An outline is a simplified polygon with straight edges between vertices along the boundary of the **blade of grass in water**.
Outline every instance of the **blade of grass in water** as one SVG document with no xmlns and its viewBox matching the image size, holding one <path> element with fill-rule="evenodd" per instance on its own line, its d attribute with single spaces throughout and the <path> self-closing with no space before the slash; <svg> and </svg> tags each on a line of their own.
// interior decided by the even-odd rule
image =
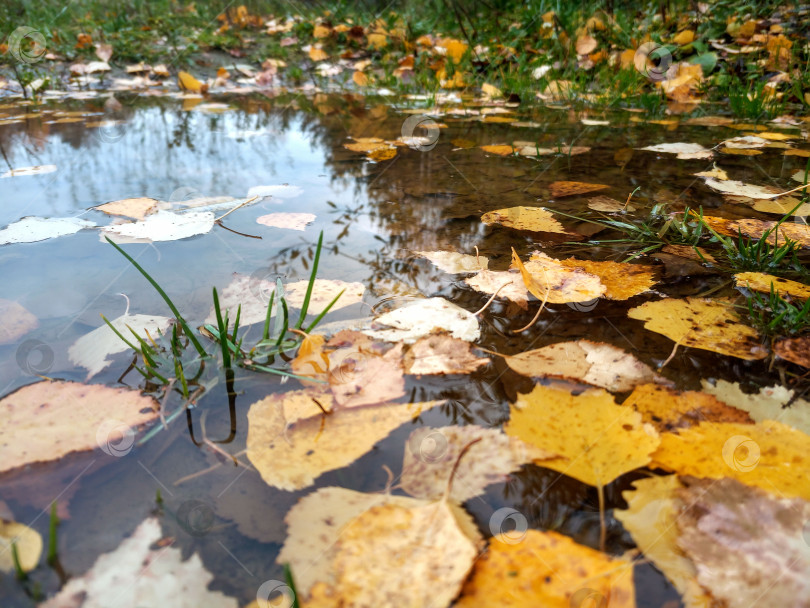
<svg viewBox="0 0 810 608">
<path fill-rule="evenodd" d="M 295 327 L 296 329 L 300 329 L 306 317 L 308 308 L 315 282 L 318 268 L 323 239 L 323 231 L 321 231 L 315 253 L 311 274 L 299 317 Z"/>
<path fill-rule="evenodd" d="M 119 246 L 108 237 L 104 239 L 121 253 L 149 282 L 159 293 L 171 310 L 194 346 L 200 356 L 205 357 L 208 355 L 200 343 L 193 334 L 189 326 L 167 294 L 147 272 L 129 255 Z"/>
<path fill-rule="evenodd" d="M 213 299 L 220 338 L 219 343 L 220 343 L 223 360 L 223 365 L 227 368 L 231 368 L 230 350 L 227 344 L 227 328 L 223 320 L 220 307 L 216 288 L 214 286 L 213 291 Z"/>
<path fill-rule="evenodd" d="M 269 339 L 269 328 L 270 322 L 272 315 L 272 308 L 274 300 L 275 294 L 275 289 L 271 294 L 267 309 L 264 327 L 262 337 L 262 341 L 265 341 Z"/>
<path fill-rule="evenodd" d="M 304 333 L 310 333 L 311 330 L 314 329 L 321 320 L 324 317 L 345 291 L 345 289 L 340 291 L 337 295 L 325 308 L 306 329 Z"/>
</svg>

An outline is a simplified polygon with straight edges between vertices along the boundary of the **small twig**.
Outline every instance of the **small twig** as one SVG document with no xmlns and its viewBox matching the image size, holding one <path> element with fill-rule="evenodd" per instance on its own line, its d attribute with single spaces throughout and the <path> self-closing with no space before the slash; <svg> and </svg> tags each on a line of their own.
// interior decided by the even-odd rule
<svg viewBox="0 0 810 608">
<path fill-rule="evenodd" d="M 490 305 L 500 291 L 502 289 L 512 283 L 510 282 L 505 283 L 498 288 L 492 295 L 482 308 L 473 314 L 477 316 L 484 312 Z"/>
<path fill-rule="evenodd" d="M 793 189 L 783 192 L 771 195 L 766 198 L 769 200 L 771 200 L 806 188 L 810 186 L 810 182 L 799 186 Z"/>
<path fill-rule="evenodd" d="M 214 221 L 218 222 L 220 221 L 231 213 L 252 202 L 259 198 L 258 196 L 255 196 L 245 201 L 244 201 L 235 207 L 225 213 L 221 216 Z"/>
<path fill-rule="evenodd" d="M 223 224 L 217 219 L 214 223 L 227 230 L 234 233 L 245 237 L 257 239 L 261 240 L 263 238 L 260 236 L 252 235 L 240 232 L 229 228 Z"/>
</svg>

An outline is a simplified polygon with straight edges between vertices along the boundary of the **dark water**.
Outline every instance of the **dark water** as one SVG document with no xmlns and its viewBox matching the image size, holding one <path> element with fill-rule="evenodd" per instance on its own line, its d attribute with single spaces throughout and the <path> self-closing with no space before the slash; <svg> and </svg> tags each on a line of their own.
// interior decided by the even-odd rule
<svg viewBox="0 0 810 608">
<path fill-rule="evenodd" d="M 376 304 L 411 295 L 442 296 L 473 312 L 489 298 L 411 254 L 412 250 L 452 250 L 489 256 L 491 270 L 507 269 L 512 246 L 523 257 L 536 248 L 555 256 L 622 260 L 626 250 L 592 248 L 480 223 L 483 212 L 518 205 L 542 205 L 580 215 L 589 213 L 585 197 L 550 200 L 547 184 L 560 179 L 610 184 L 602 193 L 622 200 L 638 187 L 633 200 L 647 209 L 655 202 L 711 209 L 723 202 L 691 175 L 711 167 L 711 161 L 686 161 L 631 149 L 665 141 L 694 141 L 711 147 L 738 130 L 634 122 L 629 113 L 609 113 L 610 126 L 585 126 L 571 109 L 520 110 L 514 119 L 539 123 L 527 128 L 446 115 L 436 148 L 425 152 L 401 147 L 395 160 L 373 163 L 342 147 L 352 137 L 397 138 L 406 115 L 383 103 L 347 96 L 267 99 L 259 96 L 234 101 L 229 112 L 205 113 L 171 99 L 133 99 L 117 114 L 124 126 L 99 131 L 83 123 L 105 116 L 101 102 L 71 102 L 41 108 L 2 106 L 4 116 L 27 115 L 21 122 L 0 117 L 3 159 L 12 167 L 55 163 L 56 173 L 0 179 L 0 226 L 30 215 L 49 217 L 80 216 L 103 224 L 109 220 L 89 206 L 138 195 L 173 201 L 200 196 L 244 197 L 251 186 L 288 183 L 302 189 L 294 199 L 270 199 L 230 215 L 226 224 L 234 230 L 264 237 L 253 240 L 216 227 L 211 233 L 179 241 L 127 246 L 196 327 L 209 312 L 212 285 L 223 289 L 235 272 L 295 280 L 306 278 L 319 231 L 325 231 L 319 277 L 363 282 L 367 289 L 365 302 L 333 313 L 328 320 L 366 318 Z M 0 496 L 19 522 L 29 523 L 47 539 L 47 505 L 57 499 L 63 518 L 59 538 L 59 558 L 68 575 L 82 575 L 101 553 L 112 550 L 151 512 L 160 512 L 165 535 L 174 536 L 186 555 L 196 550 L 216 579 L 211 586 L 248 603 L 263 581 L 283 577 L 274 559 L 286 535 L 283 515 L 312 488 L 291 494 L 268 487 L 256 473 L 234 465 L 206 446 L 195 446 L 185 420 L 179 419 L 166 431 L 119 459 L 97 450 L 0 477 Z M 49 241 L 0 247 L 0 297 L 17 301 L 39 318 L 40 327 L 14 344 L 0 346 L 0 385 L 3 395 L 38 378 L 33 373 L 83 382 L 86 374 L 67 360 L 67 349 L 79 337 L 101 325 L 100 312 L 111 318 L 124 313 L 126 293 L 133 313 L 169 315 L 164 303 L 135 270 L 91 229 Z M 625 302 L 600 302 L 587 312 L 564 305 L 550 305 L 530 331 L 512 334 L 534 315 L 497 302 L 482 317 L 482 347 L 509 354 L 580 337 L 620 346 L 652 366 L 668 358 L 673 343 L 626 318 L 626 311 L 648 296 Z M 512 506 L 526 516 L 531 527 L 558 530 L 585 544 L 598 547 L 599 523 L 596 490 L 541 467 L 529 466 L 465 505 L 487 535 L 489 517 L 498 507 Z M 497 360 L 472 377 L 409 379 L 407 389 L 414 400 L 447 399 L 448 404 L 423 415 L 415 424 L 472 423 L 498 427 L 508 418 L 509 402 L 533 385 Z M 299 388 L 298 382 L 240 372 L 230 404 L 223 382 L 201 400 L 190 421 L 198 440 L 203 420 L 208 439 L 226 439 L 234 415 L 236 434 L 223 448 L 234 455 L 245 448 L 248 405 L 269 393 Z M 747 362 L 682 348 L 663 372 L 681 388 L 699 388 L 699 379 L 708 376 L 748 382 L 776 382 L 763 362 Z M 317 486 L 336 485 L 369 492 L 385 488 L 383 464 L 400 471 L 404 444 L 414 425 L 407 424 L 350 467 L 322 475 Z M 760 157 L 727 157 L 722 162 L 733 178 L 766 183 L 801 168 L 803 159 L 767 153 Z M 546 148 L 564 144 L 592 147 L 589 153 L 570 157 L 500 158 L 450 143 L 460 137 L 479 145 L 528 140 Z M 659 606 L 678 596 L 651 565 L 636 567 L 639 606 Z M 717 277 L 670 277 L 655 287 L 662 293 L 686 297 L 720 286 L 719 294 L 732 293 Z M 303 233 L 256 225 L 256 216 L 276 211 L 310 212 L 318 217 Z M 30 606 L 18 583 L 3 574 L 0 604 Z M 609 517 L 608 549 L 617 553 L 634 547 L 619 523 Z M 123 354 L 91 381 L 115 385 L 132 358 Z M 629 474 L 605 488 L 608 508 L 623 506 L 621 494 L 639 474 Z M 44 370 L 21 345 L 34 339 L 54 357 Z M 58 575 L 42 566 L 35 575 L 48 595 L 58 589 Z M 56 123 L 60 111 L 87 113 L 81 121 Z M 747 208 L 727 206 L 721 214 L 766 217 Z M 121 380 L 124 386 L 140 387 L 139 376 L 132 371 Z M 565 226 L 587 232 L 587 225 L 564 219 Z M 219 467 L 179 484 L 175 482 L 220 463 Z M 165 504 L 155 504 L 157 490 Z"/>
</svg>

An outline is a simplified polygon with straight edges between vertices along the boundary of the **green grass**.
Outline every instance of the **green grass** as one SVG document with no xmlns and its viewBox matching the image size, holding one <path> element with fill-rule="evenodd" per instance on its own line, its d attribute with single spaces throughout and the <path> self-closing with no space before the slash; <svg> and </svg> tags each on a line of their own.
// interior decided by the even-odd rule
<svg viewBox="0 0 810 608">
<path fill-rule="evenodd" d="M 792 337 L 807 333 L 810 328 L 810 298 L 802 306 L 782 297 L 771 284 L 771 290 L 767 299 L 754 291 L 747 299 L 748 316 L 753 326 L 757 328 L 762 334 L 771 337 Z"/>
</svg>

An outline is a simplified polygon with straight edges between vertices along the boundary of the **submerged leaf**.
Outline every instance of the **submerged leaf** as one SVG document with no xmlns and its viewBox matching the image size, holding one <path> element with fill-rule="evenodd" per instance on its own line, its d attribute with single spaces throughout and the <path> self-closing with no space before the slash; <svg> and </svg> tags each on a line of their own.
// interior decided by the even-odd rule
<svg viewBox="0 0 810 608">
<path fill-rule="evenodd" d="M 453 337 L 445 333 L 437 333 L 419 339 L 408 350 L 403 361 L 405 372 L 413 375 L 468 374 L 489 363 L 489 358 L 480 358 L 474 355 L 470 343 Z"/>
<path fill-rule="evenodd" d="M 12 554 L 12 544 L 16 545 L 17 552 L 20 566 L 23 572 L 29 572 L 38 566 L 42 551 L 43 543 L 42 538 L 37 531 L 21 523 L 0 519 L 0 572 L 13 573 L 15 569 Z"/>
<path fill-rule="evenodd" d="M 15 243 L 28 243 L 42 241 L 62 236 L 76 233 L 83 229 L 97 226 L 92 222 L 76 218 L 49 218 L 27 217 L 10 224 L 0 231 L 0 245 Z"/>
<path fill-rule="evenodd" d="M 2 319 L 2 323 L 0 323 L 0 344 L 6 344 L 14 342 L 19 338 L 37 328 L 39 324 L 38 319 L 24 307 L 17 302 L 0 298 L 0 319 Z"/>
<path fill-rule="evenodd" d="M 552 198 L 559 198 L 569 196 L 579 195 L 608 188 L 608 185 L 569 181 L 557 181 L 549 185 Z"/>
<path fill-rule="evenodd" d="M 566 230 L 554 217 L 552 213 L 540 207 L 525 207 L 521 206 L 486 212 L 481 218 L 482 222 L 487 225 L 498 224 L 510 228 L 538 232 L 545 232 L 566 234 Z"/>
<path fill-rule="evenodd" d="M 413 253 L 429 260 L 438 268 L 444 272 L 456 274 L 461 273 L 474 273 L 488 268 L 489 261 L 487 257 L 463 254 L 451 251 L 414 251 Z"/>
</svg>

